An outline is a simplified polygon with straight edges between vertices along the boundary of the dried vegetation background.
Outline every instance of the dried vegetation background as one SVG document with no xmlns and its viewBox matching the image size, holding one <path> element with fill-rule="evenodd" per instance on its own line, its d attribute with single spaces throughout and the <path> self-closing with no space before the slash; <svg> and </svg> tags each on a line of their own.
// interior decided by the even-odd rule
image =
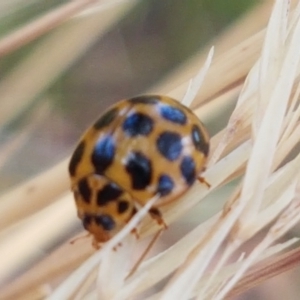
<svg viewBox="0 0 300 300">
<path fill-rule="evenodd" d="M 241 1 L 229 1 L 224 8 L 224 1 L 189 1 L 189 9 L 177 1 L 112 1 L 81 0 L 48 2 L 12 0 L 0 2 L 0 126 L 0 185 L 2 192 L 0 199 L 0 299 L 199 299 L 299 299 L 299 271 L 295 268 L 299 262 L 300 252 L 298 237 L 300 212 L 299 197 L 299 119 L 300 3 L 282 0 L 254 2 L 246 8 L 238 5 Z M 128 274 L 159 228 L 145 215 L 151 203 L 139 212 L 122 232 L 96 252 L 87 237 L 70 244 L 74 236 L 83 236 L 70 191 L 67 170 L 68 157 L 82 131 L 113 101 L 143 93 L 169 94 L 190 105 L 209 128 L 212 136 L 209 164 L 204 176 L 213 186 L 209 189 L 197 183 L 181 200 L 166 207 L 164 214 L 169 229 L 161 235 L 150 253 L 132 274 Z M 138 241 L 128 233 L 139 222 L 140 237 Z M 120 241 L 123 245 L 116 251 L 112 250 Z"/>
</svg>

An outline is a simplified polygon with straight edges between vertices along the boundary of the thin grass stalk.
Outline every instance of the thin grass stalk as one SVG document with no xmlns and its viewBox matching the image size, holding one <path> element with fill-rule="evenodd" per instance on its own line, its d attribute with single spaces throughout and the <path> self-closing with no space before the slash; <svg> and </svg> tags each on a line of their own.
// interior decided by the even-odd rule
<svg viewBox="0 0 300 300">
<path fill-rule="evenodd" d="M 254 287 L 262 283 L 266 280 L 294 268 L 300 264 L 300 249 L 296 248 L 285 253 L 270 258 L 263 262 L 256 265 L 249 270 L 237 284 L 228 294 L 224 299 L 228 300 L 233 298 Z"/>
<path fill-rule="evenodd" d="M 54 28 L 60 25 L 71 17 L 77 14 L 88 6 L 98 1 L 96 0 L 75 0 L 59 7 L 50 12 L 47 12 L 44 16 L 40 17 L 36 20 L 26 25 L 21 27 L 14 32 L 8 35 L 0 40 L 0 58 L 8 54 L 9 54 L 32 41 L 45 34 Z"/>
<path fill-rule="evenodd" d="M 129 247 L 125 246 L 113 254 L 112 249 L 139 221 L 138 217 L 121 234 L 107 244 L 76 271 L 51 295 L 50 299 L 70 297 L 81 298 L 95 278 L 97 272 L 93 271 L 103 259 L 98 274 L 97 284 L 90 296 L 97 295 L 105 299 L 127 299 L 144 291 L 175 270 L 175 274 L 159 294 L 153 295 L 153 299 L 174 299 L 174 293 L 184 299 L 194 296 L 199 298 L 203 295 L 211 300 L 209 292 L 215 286 L 213 299 L 223 299 L 237 283 L 249 267 L 264 258 L 264 252 L 273 249 L 272 256 L 285 248 L 277 246 L 275 251 L 271 245 L 297 222 L 300 216 L 298 195 L 299 185 L 299 155 L 278 169 L 292 148 L 297 143 L 298 127 L 294 117 L 298 108 L 291 98 L 293 94 L 293 89 L 298 83 L 299 50 L 297 44 L 299 33 L 299 16 L 294 14 L 290 22 L 286 14 L 287 6 L 279 6 L 285 4 L 277 0 L 273 14 L 273 18 L 268 27 L 265 47 L 270 47 L 270 35 L 280 33 L 273 47 L 280 55 L 272 53 L 272 47 L 264 50 L 263 54 L 250 73 L 241 94 L 229 126 L 213 139 L 213 148 L 217 154 L 212 156 L 213 161 L 204 175 L 212 185 L 211 191 L 197 184 L 179 203 L 173 203 L 164 209 L 164 216 L 169 224 L 202 200 L 204 196 L 210 193 L 229 179 L 242 173 L 249 158 L 245 177 L 226 204 L 222 213 L 218 213 L 205 223 L 199 224 L 197 228 L 163 253 L 157 255 L 141 264 L 136 273 L 127 279 L 125 260 L 128 256 Z M 222 272 L 233 251 L 271 222 L 275 222 L 266 232 L 263 239 L 247 257 L 242 257 L 233 273 L 227 272 L 227 276 L 218 281 L 218 274 Z M 219 263 L 208 281 L 206 274 L 211 262 L 225 239 L 224 255 L 219 258 Z M 141 221 L 141 238 L 157 230 L 149 218 Z M 121 269 L 116 277 L 114 272 L 105 278 L 110 265 L 118 262 L 114 267 Z M 275 113 L 279 116 L 275 127 L 272 117 Z M 281 76 L 267 76 L 272 70 Z M 292 104 L 296 112 L 288 112 L 288 107 Z M 268 168 L 261 170 L 265 162 Z M 286 243 L 290 246 L 294 240 Z M 216 146 L 221 141 L 221 148 Z M 179 252 L 182 257 L 178 260 Z M 296 11 L 300 12 L 299 5 Z M 276 66 L 272 65 L 275 59 Z M 247 207 L 247 213 L 243 212 Z"/>
</svg>

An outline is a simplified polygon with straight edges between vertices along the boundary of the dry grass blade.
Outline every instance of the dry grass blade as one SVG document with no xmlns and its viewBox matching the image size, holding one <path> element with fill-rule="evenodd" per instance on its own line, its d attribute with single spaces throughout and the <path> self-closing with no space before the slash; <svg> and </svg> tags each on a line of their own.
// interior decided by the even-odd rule
<svg viewBox="0 0 300 300">
<path fill-rule="evenodd" d="M 269 232 L 263 240 L 263 241 L 258 244 L 248 257 L 244 261 L 241 267 L 237 271 L 233 277 L 226 283 L 224 287 L 215 297 L 216 300 L 224 299 L 225 295 L 230 291 L 242 275 L 255 261 L 260 254 L 278 239 L 300 220 L 300 204 L 299 199 L 294 199 L 290 206 L 286 209 L 276 222 L 274 226 L 272 226 Z M 292 187 L 293 191 L 295 191 L 295 187 Z"/>
<path fill-rule="evenodd" d="M 79 241 L 74 245 L 68 242 L 64 244 L 54 251 L 46 256 L 45 259 L 36 264 L 30 269 L 11 283 L 1 291 L 1 296 L 5 299 L 23 299 L 24 295 L 30 294 L 34 290 L 39 289 L 47 283 L 49 287 L 52 286 L 53 280 L 55 287 L 56 278 L 58 278 L 65 274 L 68 274 L 73 271 L 81 264 L 91 256 L 95 251 L 86 240 Z M 49 295 L 52 290 L 50 290 L 47 295 Z"/>
<path fill-rule="evenodd" d="M 211 48 L 207 58 L 202 69 L 200 71 L 190 82 L 186 93 L 182 101 L 182 102 L 185 106 L 190 107 L 192 102 L 193 102 L 198 92 L 198 91 L 202 85 L 204 79 L 209 68 L 210 67 L 214 52 L 214 48 Z"/>
<path fill-rule="evenodd" d="M 98 0 L 75 0 L 62 6 L 43 16 L 29 24 L 20 28 L 13 33 L 5 37 L 0 40 L 0 58 L 14 51 L 44 34 L 63 23 L 65 21 L 85 8 L 93 3 L 94 3 Z"/>
<path fill-rule="evenodd" d="M 218 57 L 212 64 L 205 79 L 206 83 L 201 90 L 198 96 L 193 103 L 191 107 L 195 110 L 201 103 L 205 103 L 211 101 L 221 95 L 237 86 L 242 86 L 247 74 L 259 56 L 261 44 L 264 36 L 264 30 L 252 36 Z"/>
<path fill-rule="evenodd" d="M 235 262 L 228 265 L 220 270 L 218 274 L 214 277 L 209 274 L 208 280 L 203 279 L 199 284 L 195 292 L 198 296 L 197 300 L 204 299 L 214 299 L 214 298 L 220 289 L 223 285 L 229 278 L 235 274 L 235 273 L 240 267 L 244 259 L 245 259 L 246 253 L 242 253 L 241 257 Z M 273 246 L 266 250 L 263 255 L 259 256 L 256 262 L 257 264 L 261 264 L 263 261 L 267 260 L 275 254 L 283 251 L 292 246 L 300 240 L 295 238 L 290 240 L 289 240 L 284 243 Z M 214 272 L 215 274 L 215 269 Z"/>
<path fill-rule="evenodd" d="M 299 265 L 300 261 L 300 250 L 299 248 L 292 250 L 287 252 L 265 260 L 266 261 L 261 262 L 250 269 L 236 285 L 228 294 L 224 299 L 228 300 L 239 295 L 245 291 L 249 289 L 258 285 L 268 279 L 285 272 Z"/>
<path fill-rule="evenodd" d="M 6 259 L 1 259 L 0 284 L 2 284 L 16 273 L 19 268 L 25 267 L 27 263 L 31 261 L 35 258 L 44 255 L 43 251 L 49 243 L 51 244 L 52 239 L 57 236 L 57 232 L 59 229 L 62 235 L 70 230 L 74 224 L 75 218 L 74 216 L 75 212 L 72 208 L 70 195 L 68 195 L 50 205 L 37 213 L 28 219 L 16 225 L 11 229 L 1 234 L 0 240 L 1 244 L 0 253 Z M 52 222 L 56 218 L 61 221 L 58 223 Z M 56 216 L 50 219 L 49 216 Z M 44 235 L 46 231 L 48 235 Z"/>
<path fill-rule="evenodd" d="M 67 175 L 67 166 L 68 160 L 65 160 L 51 169 L 21 185 L 9 191 L 1 197 L 0 202 L 1 217 L 0 226 L 2 230 L 16 223 L 34 213 L 49 204 L 60 195 L 67 190 L 69 183 Z M 18 211 L 14 208 L 18 206 Z M 20 199 L 24 200 L 20 203 Z"/>
<path fill-rule="evenodd" d="M 300 58 L 298 54 L 299 52 L 300 24 L 299 19 L 294 32 L 292 41 L 287 46 L 286 54 L 282 63 L 283 64 L 279 74 L 278 80 L 275 79 L 275 89 L 272 88 L 270 95 L 268 107 L 257 135 L 253 150 L 253 155 L 250 157 L 247 171 L 245 177 L 245 182 L 242 195 L 250 195 L 256 200 L 252 202 L 251 207 L 248 207 L 246 218 L 251 219 L 259 208 L 260 204 L 260 199 L 265 181 L 271 168 L 273 157 L 281 132 L 281 127 L 283 123 L 284 116 L 294 81 L 296 77 L 298 64 Z M 253 177 L 256 186 L 253 185 L 247 186 L 248 182 L 252 181 L 246 177 Z M 257 171 L 262 164 L 265 167 L 260 169 L 261 176 L 257 176 Z M 279 6 L 280 1 L 277 1 L 278 5 L 274 9 L 276 13 L 276 8 L 279 10 L 285 9 Z M 276 115 L 276 123 L 272 122 L 274 115 Z M 252 191 L 256 191 L 255 195 L 251 195 Z M 285 20 L 282 25 L 285 26 Z M 268 84 L 267 88 L 272 86 Z"/>
<path fill-rule="evenodd" d="M 21 147 L 32 133 L 33 130 L 37 128 L 37 127 L 44 119 L 49 114 L 51 110 L 48 103 L 44 102 L 35 109 L 32 116 L 31 121 L 30 123 L 24 126 L 22 132 L 17 134 L 15 134 L 11 137 L 10 137 L 8 141 L 2 145 L 1 144 L 0 153 L 0 171 L 1 169 L 5 163 L 9 162 L 10 158 L 14 155 L 17 150 L 21 148 Z"/>
<path fill-rule="evenodd" d="M 186 104 L 196 97 L 193 107 L 199 106 L 201 102 L 223 98 L 240 92 L 236 106 L 226 127 L 212 138 L 210 161 L 204 176 L 211 185 L 210 189 L 197 182 L 180 200 L 161 207 L 165 222 L 170 225 L 227 182 L 239 179 L 232 194 L 227 200 L 222 211 L 216 212 L 204 222 L 198 220 L 194 228 L 163 251 L 144 261 L 130 273 L 141 243 L 133 235 L 133 229 L 137 228 L 141 240 L 161 229 L 147 214 L 148 210 L 158 199 L 154 197 L 133 217 L 123 230 L 106 243 L 81 265 L 76 265 L 91 251 L 84 247 L 73 247 L 76 258 L 68 260 L 60 267 L 60 263 L 70 250 L 64 247 L 36 267 L 37 272 L 44 272 L 45 277 L 39 280 L 34 272 L 29 272 L 15 295 L 24 293 L 30 297 L 30 291 L 46 294 L 43 283 L 47 280 L 47 287 L 54 288 L 47 299 L 101 299 L 116 300 L 135 299 L 159 284 L 161 289 L 153 291 L 149 299 L 167 300 L 177 298 L 183 300 L 192 298 L 221 300 L 239 293 L 267 278 L 296 265 L 295 258 L 299 256 L 299 248 L 285 257 L 277 256 L 281 252 L 295 244 L 298 240 L 293 238 L 280 244 L 275 243 L 300 220 L 299 183 L 300 154 L 291 154 L 292 149 L 299 143 L 300 124 L 299 85 L 300 45 L 300 1 L 293 12 L 289 11 L 289 1 L 276 0 L 267 29 L 260 32 L 214 61 L 208 69 L 212 59 L 212 50 L 203 68 L 192 82 L 184 99 Z M 1 263 L 0 277 L 3 282 L 16 273 L 25 259 L 36 259 L 39 254 L 37 249 L 43 249 L 61 233 L 63 227 L 66 232 L 76 218 L 70 195 L 63 193 L 67 188 L 66 160 L 51 171 L 4 195 L 1 200 L 0 211 L 7 215 L 0 219 L 2 231 L 0 235 L 0 257 L 10 257 Z M 91 34 L 83 41 L 90 46 L 100 33 L 99 12 L 97 7 L 94 11 L 87 11 L 71 21 L 68 28 L 60 27 L 37 51 L 45 50 L 46 46 L 54 47 L 61 38 L 71 34 L 76 42 L 72 47 L 80 45 L 73 57 L 69 57 L 72 48 L 66 47 L 64 54 L 53 51 L 57 56 L 56 63 L 63 63 L 59 70 L 41 62 L 35 66 L 44 66 L 38 71 L 48 73 L 42 86 L 30 86 L 23 94 L 13 93 L 19 102 L 30 102 L 33 96 L 38 94 L 63 70 L 73 63 L 84 49 L 81 38 L 74 37 L 79 31 Z M 12 89 L 23 73 L 16 72 L 3 80 Z M 61 228 L 51 230 L 50 222 L 60 214 L 62 222 L 55 224 Z M 26 199 L 27 207 L 19 205 L 23 212 L 13 210 L 20 198 Z M 247 248 L 247 242 L 260 234 L 260 239 L 251 249 Z M 196 96 L 206 73 L 205 82 L 212 82 L 202 86 L 203 96 Z M 0 95 L 6 96 L 3 102 L 8 103 L 8 95 L 0 84 Z M 11 295 L 18 282 L 7 290 L 6 295 Z M 29 243 L 21 250 L 22 237 Z M 42 196 L 40 190 L 46 191 L 48 186 L 49 196 Z M 34 231 L 34 238 L 38 237 L 38 243 L 30 243 Z M 48 266 L 57 258 L 57 266 Z M 57 274 L 62 275 L 57 286 Z M 11 255 L 12 249 L 21 249 Z M 258 52 L 263 42 L 262 53 Z M 28 67 L 29 60 L 22 65 Z M 43 235 L 47 231 L 47 241 Z M 215 90 L 211 87 L 217 82 Z M 113 20 L 108 18 L 107 25 Z M 163 283 L 169 275 L 167 283 Z M 125 5 L 119 12 L 124 11 Z"/>
</svg>

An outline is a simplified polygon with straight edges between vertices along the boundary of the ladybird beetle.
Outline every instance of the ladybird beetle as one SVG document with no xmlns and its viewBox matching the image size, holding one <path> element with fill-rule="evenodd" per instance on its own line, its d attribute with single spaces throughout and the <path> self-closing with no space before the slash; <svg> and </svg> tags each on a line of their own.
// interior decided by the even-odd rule
<svg viewBox="0 0 300 300">
<path fill-rule="evenodd" d="M 162 205 L 175 200 L 190 188 L 197 178 L 202 179 L 200 175 L 204 168 L 209 151 L 209 136 L 205 127 L 191 110 L 170 97 L 154 95 L 148 95 L 120 101 L 108 109 L 83 135 L 71 158 L 69 165 L 69 171 L 71 179 L 71 186 L 76 202 L 78 216 L 82 221 L 84 228 L 94 236 L 94 244 L 102 243 L 108 240 L 125 226 L 137 210 L 137 205 L 142 206 L 155 195 L 159 195 L 159 200 L 149 211 L 150 216 L 157 220 L 160 224 L 164 224 L 161 214 L 158 208 Z"/>
</svg>

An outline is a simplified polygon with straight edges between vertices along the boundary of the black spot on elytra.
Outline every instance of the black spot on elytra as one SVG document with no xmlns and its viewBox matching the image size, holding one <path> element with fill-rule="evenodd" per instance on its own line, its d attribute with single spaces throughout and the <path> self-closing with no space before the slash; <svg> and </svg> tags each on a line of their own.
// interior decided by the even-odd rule
<svg viewBox="0 0 300 300">
<path fill-rule="evenodd" d="M 94 125 L 94 128 L 98 130 L 103 128 L 104 127 L 108 126 L 116 117 L 118 113 L 118 109 L 117 108 L 113 108 L 107 112 L 102 116 L 98 119 Z"/>
<path fill-rule="evenodd" d="M 90 225 L 92 220 L 92 216 L 87 214 L 85 214 L 82 219 L 83 228 L 84 227 L 87 231 L 89 226 Z"/>
<path fill-rule="evenodd" d="M 132 152 L 130 154 L 125 167 L 128 174 L 130 175 L 131 179 L 132 187 L 133 189 L 140 190 L 144 189 L 150 184 L 152 175 L 152 168 L 150 160 L 144 155 L 142 153 L 138 152 Z"/>
<path fill-rule="evenodd" d="M 128 210 L 129 206 L 129 205 L 128 201 L 122 200 L 118 202 L 118 213 L 122 214 L 123 213 Z"/>
<path fill-rule="evenodd" d="M 92 162 L 95 168 L 96 173 L 98 174 L 102 174 L 112 163 L 114 158 L 115 152 L 115 147 L 113 138 L 111 136 L 107 136 L 105 137 L 100 139 L 96 144 L 94 148 L 94 150 L 92 154 Z"/>
<path fill-rule="evenodd" d="M 159 178 L 158 183 L 157 194 L 158 192 L 161 196 L 165 196 L 169 194 L 172 190 L 174 186 L 174 183 L 171 177 L 167 175 L 161 175 Z"/>
<path fill-rule="evenodd" d="M 107 204 L 107 203 L 111 201 L 115 201 L 122 193 L 122 191 L 116 184 L 112 183 L 106 185 L 101 189 L 103 190 L 98 191 L 97 196 L 97 203 L 99 206 L 103 206 Z"/>
<path fill-rule="evenodd" d="M 115 226 L 115 223 L 112 217 L 108 215 L 99 215 L 95 216 L 95 221 L 97 225 L 101 226 L 104 230 L 108 231 L 112 230 Z"/>
<path fill-rule="evenodd" d="M 160 99 L 160 97 L 158 96 L 139 96 L 137 97 L 136 97 L 129 99 L 130 102 L 134 104 L 142 103 L 143 104 L 156 104 Z"/>
<path fill-rule="evenodd" d="M 86 203 L 90 203 L 91 199 L 91 190 L 86 179 L 84 178 L 85 179 L 81 179 L 78 184 L 78 189 L 79 193 L 82 197 L 83 199 Z"/>
<path fill-rule="evenodd" d="M 181 137 L 178 133 L 166 131 L 167 132 L 164 132 L 158 137 L 157 142 L 157 147 L 160 153 L 167 159 L 171 161 L 175 160 L 180 156 L 182 149 Z"/>
<path fill-rule="evenodd" d="M 209 148 L 209 144 L 206 142 L 204 137 L 200 129 L 197 125 L 194 125 L 193 124 L 191 136 L 192 134 L 192 140 L 196 149 L 201 152 L 206 156 L 208 156 Z"/>
<path fill-rule="evenodd" d="M 167 105 L 162 105 L 160 108 L 160 113 L 163 118 L 174 123 L 182 125 L 186 124 L 187 118 L 184 112 L 178 108 Z"/>
<path fill-rule="evenodd" d="M 83 141 L 82 140 L 76 148 L 71 158 L 69 165 L 69 172 L 71 176 L 75 176 L 76 172 L 76 169 L 81 160 L 85 149 L 85 145 Z"/>
<path fill-rule="evenodd" d="M 181 173 L 185 180 L 188 185 L 192 185 L 194 182 L 196 178 L 196 173 L 194 160 L 190 157 L 189 156 L 185 156 L 182 160 L 180 166 Z"/>
<path fill-rule="evenodd" d="M 134 113 L 126 118 L 123 124 L 123 129 L 126 133 L 128 135 L 132 137 L 139 135 L 142 135 L 147 136 L 152 131 L 153 127 L 153 120 L 148 116 L 144 114 L 140 113 Z"/>
</svg>

